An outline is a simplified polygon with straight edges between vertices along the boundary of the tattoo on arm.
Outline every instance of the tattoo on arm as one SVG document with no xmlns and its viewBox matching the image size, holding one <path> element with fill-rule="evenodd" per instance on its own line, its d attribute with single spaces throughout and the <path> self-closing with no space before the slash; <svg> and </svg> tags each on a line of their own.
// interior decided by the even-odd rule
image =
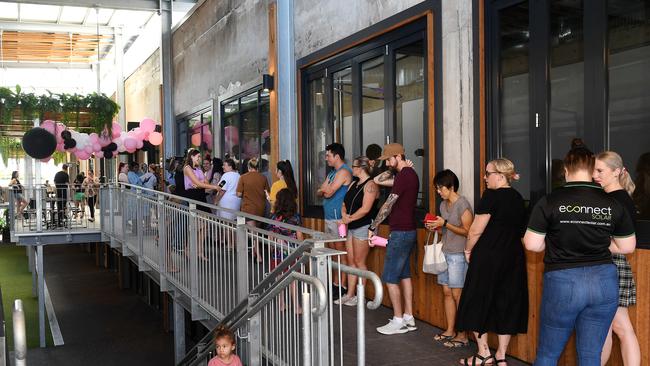
<svg viewBox="0 0 650 366">
<path fill-rule="evenodd" d="M 390 214 L 393 206 L 399 197 L 397 194 L 391 193 L 385 202 L 380 209 L 376 217 L 373 221 L 370 226 L 376 229 L 380 223 L 381 224 Z"/>
<path fill-rule="evenodd" d="M 383 182 L 388 180 L 392 178 L 393 176 L 393 174 L 389 171 L 385 171 L 378 176 L 377 179 L 379 182 Z"/>
</svg>

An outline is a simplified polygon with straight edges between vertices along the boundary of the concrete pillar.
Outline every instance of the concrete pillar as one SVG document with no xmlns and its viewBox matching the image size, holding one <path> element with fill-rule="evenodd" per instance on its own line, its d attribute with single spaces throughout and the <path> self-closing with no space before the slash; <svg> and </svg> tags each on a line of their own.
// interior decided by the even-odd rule
<svg viewBox="0 0 650 366">
<path fill-rule="evenodd" d="M 442 93 L 443 97 L 444 151 L 444 168 L 450 169 L 456 173 L 460 181 L 460 193 L 473 203 L 474 198 L 474 156 L 473 145 L 474 141 L 473 98 L 473 76 L 472 1 L 442 1 L 442 26 L 443 72 Z"/>
<path fill-rule="evenodd" d="M 290 160 L 293 167 L 299 169 L 298 155 L 297 128 L 297 110 L 296 67 L 294 45 L 294 0 L 277 0 L 277 38 L 278 50 L 277 54 L 278 64 L 277 78 L 278 76 L 278 130 L 284 132 L 278 136 L 280 149 L 279 154 L 279 160 Z"/>
<path fill-rule="evenodd" d="M 172 4 L 171 0 L 160 0 L 161 30 L 161 50 L 160 54 L 161 66 L 161 77 L 163 94 L 162 99 L 163 109 L 162 122 L 162 126 L 164 134 L 164 159 L 175 156 L 176 154 L 176 139 L 175 120 L 173 104 L 173 63 L 171 50 L 172 42 Z"/>
</svg>

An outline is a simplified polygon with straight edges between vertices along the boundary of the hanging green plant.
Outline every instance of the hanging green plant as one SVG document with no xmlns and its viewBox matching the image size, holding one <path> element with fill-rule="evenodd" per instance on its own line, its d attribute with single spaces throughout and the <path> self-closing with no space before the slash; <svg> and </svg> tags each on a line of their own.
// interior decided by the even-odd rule
<svg viewBox="0 0 650 366">
<path fill-rule="evenodd" d="M 94 93 L 87 95 L 85 99 L 88 107 L 91 113 L 90 125 L 94 128 L 97 133 L 102 133 L 105 128 L 107 130 L 109 137 L 112 133 L 112 121 L 119 111 L 120 107 L 118 104 L 104 94 Z"/>
<path fill-rule="evenodd" d="M 0 87 L 0 121 L 5 124 L 10 122 L 12 120 L 13 110 L 17 107 L 19 99 L 17 98 L 15 93 L 11 89 L 4 87 Z"/>
<path fill-rule="evenodd" d="M 74 93 L 76 94 L 60 94 L 59 97 L 63 114 L 63 123 L 68 123 L 74 121 L 79 128 L 79 118 L 81 109 L 85 107 L 86 105 L 85 97 L 81 95 Z"/>
<path fill-rule="evenodd" d="M 5 166 L 7 166 L 9 158 L 21 158 L 25 157 L 25 153 L 22 147 L 21 141 L 19 139 L 8 137 L 0 137 L 0 156 Z"/>
<path fill-rule="evenodd" d="M 65 152 L 57 151 L 56 150 L 52 156 L 52 158 L 54 162 L 57 166 L 67 162 L 67 153 Z"/>
<path fill-rule="evenodd" d="M 22 118 L 24 123 L 28 123 L 35 118 L 38 117 L 39 105 L 40 100 L 37 96 L 31 93 L 27 93 L 25 94 L 20 94 L 20 105 L 22 113 Z"/>
<path fill-rule="evenodd" d="M 38 105 L 39 111 L 39 119 L 43 122 L 46 113 L 58 113 L 61 111 L 61 107 L 59 99 L 48 90 L 48 95 L 41 95 Z"/>
</svg>

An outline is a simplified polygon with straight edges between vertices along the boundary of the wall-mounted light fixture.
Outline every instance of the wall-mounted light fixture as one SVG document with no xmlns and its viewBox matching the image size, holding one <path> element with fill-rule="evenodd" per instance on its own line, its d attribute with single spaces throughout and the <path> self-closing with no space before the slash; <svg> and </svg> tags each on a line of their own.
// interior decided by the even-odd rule
<svg viewBox="0 0 650 366">
<path fill-rule="evenodd" d="M 262 86 L 263 84 L 263 89 L 266 93 L 267 92 L 271 90 L 274 90 L 274 79 L 273 75 L 267 74 L 263 74 L 263 80 Z"/>
</svg>

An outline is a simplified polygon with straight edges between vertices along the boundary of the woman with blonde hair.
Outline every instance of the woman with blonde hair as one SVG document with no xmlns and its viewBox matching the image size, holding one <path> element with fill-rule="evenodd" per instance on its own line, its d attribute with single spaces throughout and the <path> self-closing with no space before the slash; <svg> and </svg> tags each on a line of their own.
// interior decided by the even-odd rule
<svg viewBox="0 0 650 366">
<path fill-rule="evenodd" d="M 601 356 L 601 364 L 605 365 L 610 357 L 612 348 L 612 331 L 619 337 L 623 361 L 625 365 L 640 365 L 641 361 L 640 347 L 628 312 L 628 307 L 636 304 L 636 288 L 631 267 L 625 255 L 613 253 L 612 258 L 617 270 L 619 286 L 618 299 L 618 307 L 608 333 Z M 606 151 L 599 154 L 596 158 L 593 176 L 594 181 L 602 186 L 605 192 L 618 201 L 626 210 L 633 220 L 636 216 L 636 210 L 631 196 L 634 191 L 635 186 L 626 168 L 620 155 L 612 151 Z"/>
<path fill-rule="evenodd" d="M 456 325 L 457 331 L 473 331 L 479 347 L 475 355 L 459 360 L 462 365 L 481 365 L 506 363 L 506 351 L 512 334 L 527 333 L 528 309 L 528 298 L 526 260 L 521 241 L 525 228 L 526 212 L 523 199 L 519 192 L 511 187 L 511 182 L 518 179 L 513 163 L 509 159 L 501 158 L 490 161 L 487 165 L 484 177 L 487 187 L 475 211 L 475 218 L 470 227 L 464 249 L 465 258 L 469 264 L 457 311 Z M 498 338 L 498 347 L 493 356 L 488 345 L 488 332 L 496 333 Z"/>
</svg>

